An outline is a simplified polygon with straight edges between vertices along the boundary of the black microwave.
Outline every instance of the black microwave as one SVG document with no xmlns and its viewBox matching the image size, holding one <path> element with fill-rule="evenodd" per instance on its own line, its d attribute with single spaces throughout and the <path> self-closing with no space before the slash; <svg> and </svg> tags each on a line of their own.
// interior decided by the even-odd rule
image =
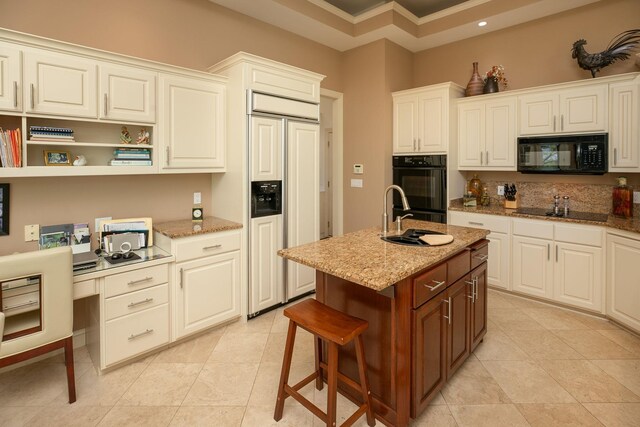
<svg viewBox="0 0 640 427">
<path fill-rule="evenodd" d="M 523 173 L 566 174 L 589 174 L 598 175 L 605 174 L 608 170 L 608 134 L 583 134 L 581 135 L 543 136 L 535 137 L 519 137 L 517 143 L 517 171 Z"/>
</svg>

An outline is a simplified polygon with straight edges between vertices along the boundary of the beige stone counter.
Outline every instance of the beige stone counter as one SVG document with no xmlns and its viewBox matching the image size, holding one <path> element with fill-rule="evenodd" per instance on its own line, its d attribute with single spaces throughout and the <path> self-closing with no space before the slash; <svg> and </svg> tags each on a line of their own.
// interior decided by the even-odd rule
<svg viewBox="0 0 640 427">
<path fill-rule="evenodd" d="M 482 206 L 467 208 L 463 207 L 461 199 L 456 199 L 450 201 L 449 210 L 455 211 L 514 217 L 530 218 L 539 220 L 568 222 L 602 226 L 631 232 L 640 233 L 640 219 L 636 218 L 630 219 L 625 219 L 619 218 L 609 215 L 606 222 L 575 219 L 567 218 L 530 215 L 519 213 L 511 209 L 505 209 L 502 205 L 495 204 L 488 206 Z"/>
<path fill-rule="evenodd" d="M 453 255 L 473 243 L 484 238 L 489 231 L 414 220 L 403 220 L 405 229 L 412 228 L 433 230 L 453 235 L 455 240 L 448 245 L 415 247 L 389 243 L 380 239 L 380 227 L 374 227 L 300 246 L 278 251 L 279 256 L 314 268 L 318 270 L 378 291 L 382 290 Z"/>
<path fill-rule="evenodd" d="M 161 234 L 171 238 L 177 238 L 209 233 L 217 232 L 242 228 L 242 224 L 215 217 L 205 217 L 202 222 L 196 222 L 189 220 L 179 220 L 154 224 L 153 229 Z"/>
</svg>

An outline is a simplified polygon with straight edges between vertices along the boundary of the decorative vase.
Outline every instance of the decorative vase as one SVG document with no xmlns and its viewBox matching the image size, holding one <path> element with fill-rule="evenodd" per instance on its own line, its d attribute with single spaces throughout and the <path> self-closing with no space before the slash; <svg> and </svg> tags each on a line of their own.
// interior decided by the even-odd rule
<svg viewBox="0 0 640 427">
<path fill-rule="evenodd" d="M 482 93 L 486 94 L 499 92 L 499 88 L 498 81 L 495 77 L 488 77 L 485 82 L 484 85 Z"/>
<path fill-rule="evenodd" d="M 478 72 L 478 62 L 473 62 L 473 72 L 470 80 L 467 85 L 465 92 L 465 96 L 473 96 L 478 95 L 483 93 L 483 81 L 481 77 Z"/>
<path fill-rule="evenodd" d="M 474 195 L 476 199 L 478 204 L 480 204 L 482 193 L 482 184 L 480 179 L 479 179 L 477 174 L 474 174 L 472 179 L 468 181 L 467 190 L 468 192 L 473 194 Z"/>
</svg>

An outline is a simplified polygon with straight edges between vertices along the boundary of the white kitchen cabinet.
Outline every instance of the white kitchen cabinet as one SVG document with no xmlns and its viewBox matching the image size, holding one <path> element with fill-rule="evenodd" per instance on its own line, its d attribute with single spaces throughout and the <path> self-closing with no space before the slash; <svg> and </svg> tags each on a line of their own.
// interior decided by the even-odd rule
<svg viewBox="0 0 640 427">
<path fill-rule="evenodd" d="M 97 63 L 93 60 L 87 59 L 77 56 L 35 49 L 31 49 L 24 52 L 24 96 L 26 107 L 26 112 L 31 113 L 93 118 L 97 118 Z"/>
<path fill-rule="evenodd" d="M 22 111 L 22 71 L 21 50 L 10 44 L 0 42 L 0 110 L 9 111 Z"/>
<path fill-rule="evenodd" d="M 498 98 L 492 98 L 488 100 L 462 100 L 458 102 L 458 166 L 460 170 L 516 170 L 516 161 L 515 157 L 516 145 L 516 98 L 512 96 Z"/>
<path fill-rule="evenodd" d="M 262 117 L 251 117 L 251 132 L 250 136 L 251 140 L 250 148 L 251 164 L 251 181 L 273 181 L 282 179 L 282 119 Z"/>
<path fill-rule="evenodd" d="M 640 124 L 638 118 L 640 114 L 640 77 L 628 82 L 610 83 L 610 114 L 609 137 L 609 172 L 640 172 Z"/>
<path fill-rule="evenodd" d="M 154 235 L 155 245 L 174 255 L 176 260 L 171 269 L 172 279 L 171 293 L 172 341 L 238 317 L 240 313 L 240 266 L 241 230 L 229 230 L 214 233 L 210 233 L 181 238 L 170 238 L 157 232 Z"/>
<path fill-rule="evenodd" d="M 223 81 L 213 80 L 202 80 L 177 76 L 160 74 L 160 136 L 159 140 L 161 172 L 221 172 L 225 170 L 226 118 L 225 109 L 226 87 Z"/>
<path fill-rule="evenodd" d="M 451 99 L 462 97 L 462 88 L 450 83 L 446 83 L 422 88 L 393 93 L 393 154 L 447 153 L 450 133 L 451 115 Z"/>
<path fill-rule="evenodd" d="M 512 290 L 535 296 L 546 298 L 553 298 L 553 262 L 551 258 L 552 246 L 553 242 L 549 240 L 514 235 L 512 238 L 512 250 L 513 271 Z"/>
<path fill-rule="evenodd" d="M 520 122 L 519 125 L 519 135 L 526 135 L 607 131 L 608 127 L 608 84 L 595 84 L 567 89 L 556 89 L 525 94 L 518 96 Z"/>
<path fill-rule="evenodd" d="M 264 217 L 252 218 L 250 226 L 250 234 L 252 253 L 250 261 L 250 279 L 253 286 L 249 289 L 252 312 L 257 312 L 279 304 L 283 299 L 283 268 L 285 261 L 277 255 L 277 251 L 283 248 L 282 215 L 273 215 Z"/>
<path fill-rule="evenodd" d="M 455 211 L 449 211 L 449 224 L 454 225 L 475 228 L 488 229 L 492 232 L 486 237 L 489 241 L 487 279 L 490 286 L 508 290 L 510 289 L 510 272 L 511 256 L 510 243 L 511 237 L 510 230 L 512 221 L 508 218 L 492 215 L 488 215 Z"/>
<path fill-rule="evenodd" d="M 603 279 L 604 268 L 603 264 L 603 252 L 601 248 L 561 242 L 555 242 L 555 249 L 554 292 L 554 300 L 575 306 L 601 312 L 602 307 Z"/>
<path fill-rule="evenodd" d="M 101 119 L 151 123 L 155 123 L 156 101 L 156 85 L 157 73 L 151 71 L 129 67 L 119 66 L 107 63 L 99 63 L 100 83 L 99 91 L 101 106 L 99 115 Z"/>
<path fill-rule="evenodd" d="M 616 231 L 607 233 L 607 304 L 606 311 L 607 315 L 640 333 L 640 290 L 638 274 L 638 267 L 640 263 L 640 235 Z"/>
<path fill-rule="evenodd" d="M 319 126 L 315 124 L 289 121 L 288 125 L 287 174 L 286 178 L 287 188 L 287 247 L 294 247 L 319 240 L 319 227 L 308 227 L 307 224 L 319 224 Z M 287 298 L 300 295 L 315 289 L 315 269 L 295 262 L 287 261 Z"/>
</svg>

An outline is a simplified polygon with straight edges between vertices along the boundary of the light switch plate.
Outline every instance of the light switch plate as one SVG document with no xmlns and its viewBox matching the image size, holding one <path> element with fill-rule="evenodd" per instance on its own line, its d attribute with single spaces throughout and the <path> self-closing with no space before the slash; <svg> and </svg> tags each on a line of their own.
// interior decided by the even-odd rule
<svg viewBox="0 0 640 427">
<path fill-rule="evenodd" d="M 354 164 L 353 167 L 353 174 L 363 174 L 364 172 L 364 168 L 363 164 Z"/>
<path fill-rule="evenodd" d="M 364 187 L 363 186 L 363 180 L 361 179 L 351 179 L 351 187 L 360 188 Z"/>
<path fill-rule="evenodd" d="M 633 203 L 636 204 L 640 204 L 640 191 L 634 191 L 633 196 Z"/>
<path fill-rule="evenodd" d="M 193 195 L 193 204 L 196 205 L 201 204 L 201 192 L 194 192 Z"/>
<path fill-rule="evenodd" d="M 504 186 L 502 185 L 498 186 L 497 187 L 497 195 L 500 196 L 504 196 Z"/>
<path fill-rule="evenodd" d="M 32 225 L 25 225 L 24 229 L 25 231 L 25 242 L 38 241 L 39 239 L 39 226 L 38 224 L 34 224 Z"/>
</svg>

